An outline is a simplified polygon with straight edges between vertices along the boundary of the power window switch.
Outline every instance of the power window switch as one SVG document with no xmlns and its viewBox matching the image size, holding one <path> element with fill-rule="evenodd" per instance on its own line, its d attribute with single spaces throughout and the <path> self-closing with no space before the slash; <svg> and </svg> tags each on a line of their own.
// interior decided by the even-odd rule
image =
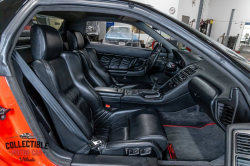
<svg viewBox="0 0 250 166">
<path fill-rule="evenodd" d="M 152 153 L 152 149 L 150 148 L 145 148 L 140 150 L 140 155 L 144 156 L 142 155 L 148 155 Z"/>
</svg>

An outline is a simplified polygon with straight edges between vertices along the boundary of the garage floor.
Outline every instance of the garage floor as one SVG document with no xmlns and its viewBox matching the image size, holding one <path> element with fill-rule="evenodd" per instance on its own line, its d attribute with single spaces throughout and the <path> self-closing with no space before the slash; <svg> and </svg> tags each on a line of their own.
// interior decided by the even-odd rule
<svg viewBox="0 0 250 166">
<path fill-rule="evenodd" d="M 250 60 L 250 52 L 248 53 L 240 53 L 240 55 L 249 60 Z"/>
</svg>

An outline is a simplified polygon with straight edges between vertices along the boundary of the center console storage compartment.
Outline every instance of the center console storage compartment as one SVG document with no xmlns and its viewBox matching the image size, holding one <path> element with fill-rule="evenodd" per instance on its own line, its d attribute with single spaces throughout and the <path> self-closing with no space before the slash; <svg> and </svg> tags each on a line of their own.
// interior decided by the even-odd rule
<svg viewBox="0 0 250 166">
<path fill-rule="evenodd" d="M 118 108 L 120 107 L 121 98 L 124 94 L 124 90 L 122 89 L 117 88 L 103 87 L 96 87 L 95 89 L 99 94 L 102 100 L 105 105 L 110 105 L 111 107 Z"/>
</svg>

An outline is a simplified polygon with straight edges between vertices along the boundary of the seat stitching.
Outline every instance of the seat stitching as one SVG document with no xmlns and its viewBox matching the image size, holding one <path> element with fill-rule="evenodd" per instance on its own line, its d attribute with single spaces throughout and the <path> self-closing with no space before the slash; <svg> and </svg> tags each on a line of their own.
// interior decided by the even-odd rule
<svg viewBox="0 0 250 166">
<path fill-rule="evenodd" d="M 55 72 L 53 67 L 51 67 L 47 64 L 42 61 L 44 60 L 40 61 L 43 63 L 46 69 L 46 71 L 50 79 L 51 83 L 55 90 L 55 92 L 56 92 L 58 96 L 61 96 L 61 95 L 58 91 L 53 82 L 52 79 L 51 75 L 52 73 L 49 69 L 49 68 Z M 74 120 L 74 122 L 75 122 L 79 125 L 77 126 L 81 126 L 86 130 L 87 130 L 84 124 L 84 126 L 83 126 L 78 123 L 79 122 Z M 88 135 L 86 132 L 81 130 L 83 132 L 87 135 Z M 62 99 L 61 101 L 60 97 L 57 99 L 60 100 L 62 103 Z"/>
</svg>

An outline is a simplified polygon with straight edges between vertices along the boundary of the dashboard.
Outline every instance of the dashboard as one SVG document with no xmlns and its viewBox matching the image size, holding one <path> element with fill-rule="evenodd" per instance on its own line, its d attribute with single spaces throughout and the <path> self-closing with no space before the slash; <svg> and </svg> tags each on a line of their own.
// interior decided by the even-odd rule
<svg viewBox="0 0 250 166">
<path fill-rule="evenodd" d="M 233 123 L 239 123 L 250 122 L 250 109 L 248 103 L 240 89 L 238 83 L 231 78 L 197 55 L 181 50 L 173 50 L 174 56 L 170 58 L 172 63 L 179 68 L 173 74 L 168 81 L 158 87 L 157 91 L 149 89 L 113 89 L 109 87 L 105 89 L 98 89 L 98 92 L 105 103 L 122 108 L 131 107 L 145 107 L 157 109 L 160 112 L 175 112 L 198 104 L 202 111 L 206 113 L 209 117 L 223 129 L 225 130 L 227 125 Z M 165 62 L 170 62 L 168 58 Z"/>
<path fill-rule="evenodd" d="M 226 126 L 233 123 L 239 123 L 250 122 L 250 113 L 249 106 L 245 98 L 236 82 L 232 79 L 201 58 L 198 56 L 185 51 L 173 50 L 174 56 L 172 62 L 176 64 L 180 69 L 169 81 L 164 84 L 161 88 L 162 93 L 167 95 L 173 91 L 178 92 L 178 89 L 186 90 L 191 96 L 195 103 L 199 105 L 202 111 L 206 112 L 207 115 L 222 128 L 226 130 Z"/>
<path fill-rule="evenodd" d="M 198 55 L 195 55 L 185 50 L 172 50 L 173 52 L 173 56 L 174 54 L 172 62 L 176 64 L 178 67 L 182 69 L 183 68 L 188 65 L 198 62 L 202 60 Z"/>
</svg>

